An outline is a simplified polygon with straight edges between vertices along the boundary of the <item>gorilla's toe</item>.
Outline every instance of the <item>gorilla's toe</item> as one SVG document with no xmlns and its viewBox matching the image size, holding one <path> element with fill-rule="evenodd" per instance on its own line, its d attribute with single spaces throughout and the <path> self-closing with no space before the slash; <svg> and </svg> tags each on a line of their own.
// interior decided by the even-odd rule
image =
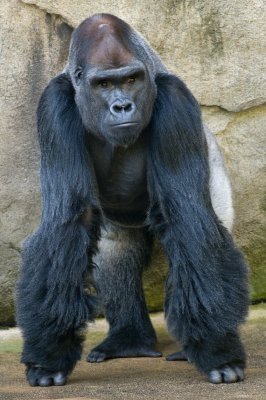
<svg viewBox="0 0 266 400">
<path fill-rule="evenodd" d="M 208 379 L 211 383 L 217 384 L 222 383 L 232 383 L 239 382 L 244 380 L 244 369 L 238 366 L 231 364 L 233 365 L 227 365 L 220 368 L 214 369 L 210 371 L 207 375 Z"/>
<path fill-rule="evenodd" d="M 67 380 L 67 375 L 62 372 L 58 371 L 60 372 L 49 371 L 39 366 L 32 366 L 28 368 L 27 373 L 27 379 L 30 385 L 33 386 L 37 386 L 46 387 L 54 385 L 56 386 L 60 386 L 65 384 Z"/>
<path fill-rule="evenodd" d="M 167 356 L 166 355 L 166 360 L 169 361 L 189 361 L 189 360 L 185 352 L 184 351 L 181 351 L 174 353 Z"/>
<path fill-rule="evenodd" d="M 104 352 L 98 351 L 96 350 L 92 350 L 90 354 L 87 357 L 87 361 L 93 363 L 97 362 L 101 362 L 109 358 L 108 355 Z"/>
</svg>

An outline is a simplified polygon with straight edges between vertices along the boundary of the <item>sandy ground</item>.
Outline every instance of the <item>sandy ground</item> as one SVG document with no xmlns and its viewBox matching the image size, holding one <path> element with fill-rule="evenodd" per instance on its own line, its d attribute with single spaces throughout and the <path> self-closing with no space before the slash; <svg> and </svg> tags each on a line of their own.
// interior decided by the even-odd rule
<svg viewBox="0 0 266 400">
<path fill-rule="evenodd" d="M 104 399 L 108 400 L 123 399 L 128 400 L 149 399 L 153 400 L 170 399 L 180 399 L 184 400 L 197 399 L 211 400 L 230 399 L 248 399 L 257 400 L 266 399 L 266 305 L 252 307 L 248 323 L 242 328 L 242 336 L 245 343 L 248 355 L 248 367 L 245 382 L 233 384 L 211 385 L 196 370 L 194 366 L 186 362 L 168 362 L 163 358 L 156 359 L 144 358 L 110 360 L 99 364 L 90 364 L 85 361 L 86 355 L 92 347 L 103 339 L 107 330 L 107 325 L 105 321 L 99 320 L 89 328 L 88 338 L 85 344 L 83 359 L 77 365 L 66 386 L 43 388 L 27 386 L 24 375 L 24 367 L 19 361 L 22 341 L 19 329 L 0 330 L 0 400 L 63 399 L 79 400 L 84 399 Z M 175 351 L 179 348 L 168 335 L 165 328 L 162 314 L 157 314 L 152 316 L 153 323 L 158 334 L 158 348 L 165 355 Z"/>
</svg>

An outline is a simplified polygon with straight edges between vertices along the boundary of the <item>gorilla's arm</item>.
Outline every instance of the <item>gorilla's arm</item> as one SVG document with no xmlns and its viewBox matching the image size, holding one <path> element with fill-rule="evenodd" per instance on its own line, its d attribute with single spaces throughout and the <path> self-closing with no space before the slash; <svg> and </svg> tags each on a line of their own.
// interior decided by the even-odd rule
<svg viewBox="0 0 266 400">
<path fill-rule="evenodd" d="M 243 378 L 243 369 L 245 365 L 245 353 L 237 332 L 238 325 L 244 320 L 247 313 L 248 296 L 247 283 L 247 270 L 243 257 L 234 244 L 230 235 L 218 219 L 212 207 L 209 190 L 209 177 L 207 148 L 201 120 L 200 109 L 194 98 L 182 82 L 174 76 L 163 74 L 157 77 L 158 94 L 150 127 L 149 177 L 149 187 L 151 202 L 151 208 L 149 217 L 151 226 L 159 237 L 169 259 L 170 269 L 166 287 L 166 316 L 171 333 L 181 341 L 189 359 L 215 383 L 222 380 L 229 382 Z M 225 369 L 229 366 L 229 372 Z"/>
<path fill-rule="evenodd" d="M 95 247 L 98 231 L 97 203 L 94 196 L 94 188 L 89 161 L 83 141 L 84 130 L 74 100 L 74 91 L 67 75 L 63 74 L 52 80 L 42 95 L 38 109 L 38 128 L 41 151 L 41 176 L 43 212 L 39 228 L 25 243 L 23 251 L 21 276 L 18 285 L 17 308 L 17 320 L 23 330 L 25 339 L 22 361 L 27 365 L 29 382 L 34 385 L 46 386 L 50 384 L 61 384 L 80 357 L 82 340 L 81 328 L 85 327 L 85 322 L 92 319 L 94 304 L 93 298 L 84 293 L 83 282 Z M 89 226 L 85 228 L 83 214 L 89 210 Z"/>
</svg>

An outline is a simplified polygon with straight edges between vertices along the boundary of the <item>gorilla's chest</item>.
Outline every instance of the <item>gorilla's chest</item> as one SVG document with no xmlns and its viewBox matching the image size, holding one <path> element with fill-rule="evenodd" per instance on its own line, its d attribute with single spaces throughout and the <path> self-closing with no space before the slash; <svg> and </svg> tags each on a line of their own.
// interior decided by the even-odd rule
<svg viewBox="0 0 266 400">
<path fill-rule="evenodd" d="M 107 217 L 115 221 L 128 224 L 139 224 L 144 221 L 148 207 L 149 202 L 147 189 L 146 166 L 146 159 L 145 148 L 141 140 L 128 148 L 118 147 L 114 148 L 108 144 L 98 143 L 94 144 L 92 151 L 92 155 L 99 192 L 101 205 Z"/>
</svg>

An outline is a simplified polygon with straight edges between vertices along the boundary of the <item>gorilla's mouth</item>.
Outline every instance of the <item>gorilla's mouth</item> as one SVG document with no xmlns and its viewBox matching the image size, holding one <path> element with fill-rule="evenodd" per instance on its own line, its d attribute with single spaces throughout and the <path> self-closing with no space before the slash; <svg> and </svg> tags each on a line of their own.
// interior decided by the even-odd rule
<svg viewBox="0 0 266 400">
<path fill-rule="evenodd" d="M 140 122 L 133 121 L 131 122 L 121 122 L 123 123 L 109 125 L 109 128 L 107 132 L 106 132 L 108 140 L 115 145 L 127 147 L 135 142 L 139 136 L 141 130 L 141 126 Z"/>
<path fill-rule="evenodd" d="M 125 123 L 114 124 L 110 126 L 113 127 L 118 128 L 121 127 L 127 127 L 134 126 L 139 124 L 139 122 L 123 122 Z"/>
</svg>

